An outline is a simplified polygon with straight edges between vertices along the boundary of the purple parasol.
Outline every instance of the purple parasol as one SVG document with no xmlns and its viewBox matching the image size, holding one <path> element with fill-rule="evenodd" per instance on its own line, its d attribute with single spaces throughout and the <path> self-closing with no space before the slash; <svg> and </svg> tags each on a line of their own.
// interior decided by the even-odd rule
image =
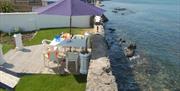
<svg viewBox="0 0 180 91">
<path fill-rule="evenodd" d="M 106 11 L 102 9 L 94 6 L 87 3 L 85 3 L 79 0 L 61 0 L 57 1 L 57 2 L 46 7 L 43 7 L 36 10 L 34 11 L 38 12 L 38 14 L 54 15 L 59 15 L 70 16 L 70 34 L 71 32 L 71 28 L 72 16 L 76 16 L 91 15 L 101 15 Z"/>
</svg>

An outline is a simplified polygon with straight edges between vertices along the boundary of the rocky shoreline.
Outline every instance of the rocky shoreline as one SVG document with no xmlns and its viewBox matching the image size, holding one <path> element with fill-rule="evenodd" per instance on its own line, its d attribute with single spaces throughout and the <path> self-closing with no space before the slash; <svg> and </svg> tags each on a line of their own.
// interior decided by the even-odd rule
<svg viewBox="0 0 180 91">
<path fill-rule="evenodd" d="M 110 64 L 110 59 L 108 57 L 108 49 L 105 39 L 102 35 L 96 34 L 97 35 L 93 35 L 91 40 L 92 46 L 92 56 L 89 65 L 88 73 L 87 78 L 86 91 L 118 91 L 116 80 L 112 73 L 111 67 Z"/>
</svg>

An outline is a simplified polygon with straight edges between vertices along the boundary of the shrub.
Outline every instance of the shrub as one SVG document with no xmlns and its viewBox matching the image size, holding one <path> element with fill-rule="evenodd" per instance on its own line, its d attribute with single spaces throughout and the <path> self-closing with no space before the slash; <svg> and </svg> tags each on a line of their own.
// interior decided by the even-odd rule
<svg viewBox="0 0 180 91">
<path fill-rule="evenodd" d="M 13 3 L 12 5 L 11 1 L 7 0 L 0 0 L 0 12 L 3 12 L 7 13 L 15 11 L 14 10 Z"/>
</svg>

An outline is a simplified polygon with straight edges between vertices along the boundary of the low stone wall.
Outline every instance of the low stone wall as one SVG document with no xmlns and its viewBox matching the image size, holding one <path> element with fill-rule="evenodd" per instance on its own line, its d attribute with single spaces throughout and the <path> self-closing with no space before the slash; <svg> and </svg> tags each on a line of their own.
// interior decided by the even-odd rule
<svg viewBox="0 0 180 91">
<path fill-rule="evenodd" d="M 110 61 L 107 56 L 108 52 L 107 46 L 104 38 L 102 35 L 93 35 L 91 39 L 92 45 L 92 59 L 90 61 L 89 67 L 88 74 L 87 78 L 86 91 L 117 91 L 117 85 L 115 79 L 115 78 L 112 74 L 110 66 L 110 62 L 108 61 Z"/>
</svg>

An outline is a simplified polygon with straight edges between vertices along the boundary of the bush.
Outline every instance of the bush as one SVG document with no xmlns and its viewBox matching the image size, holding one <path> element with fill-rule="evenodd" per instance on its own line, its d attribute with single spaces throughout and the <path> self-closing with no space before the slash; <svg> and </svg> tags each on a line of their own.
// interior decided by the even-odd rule
<svg viewBox="0 0 180 91">
<path fill-rule="evenodd" d="M 14 8 L 12 2 L 8 0 L 0 0 L 0 12 L 4 12 L 7 13 L 15 11 L 14 10 Z"/>
<path fill-rule="evenodd" d="M 20 33 L 23 33 L 23 28 L 19 27 L 13 27 L 8 33 L 9 36 Z"/>
</svg>

